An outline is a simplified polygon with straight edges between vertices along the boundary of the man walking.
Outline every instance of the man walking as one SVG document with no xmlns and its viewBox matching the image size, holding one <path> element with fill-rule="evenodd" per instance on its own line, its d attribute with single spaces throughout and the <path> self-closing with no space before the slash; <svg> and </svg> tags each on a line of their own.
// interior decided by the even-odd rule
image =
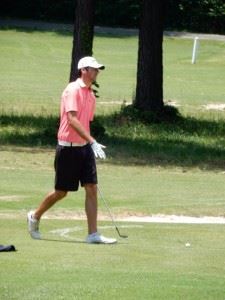
<svg viewBox="0 0 225 300">
<path fill-rule="evenodd" d="M 60 118 L 60 124 L 58 132 L 58 144 L 56 149 L 55 162 L 55 189 L 46 196 L 38 208 L 34 211 L 30 211 L 27 216 L 29 233 L 33 239 L 40 239 L 39 224 L 41 217 L 44 213 L 58 201 L 65 197 L 68 191 L 78 191 L 79 183 L 85 188 L 85 209 L 87 217 L 88 229 L 88 235 L 86 241 L 89 243 L 100 243 L 107 244 L 116 243 L 116 239 L 111 238 L 107 238 L 99 234 L 97 230 L 97 174 L 95 158 L 105 159 L 104 146 L 98 143 L 90 134 L 90 121 L 93 120 L 95 108 L 95 97 L 91 88 L 92 83 L 96 80 L 99 70 L 104 69 L 104 65 L 98 63 L 94 57 L 83 57 L 78 63 L 78 68 L 80 77 L 75 81 L 68 84 L 62 95 L 61 101 Z"/>
</svg>

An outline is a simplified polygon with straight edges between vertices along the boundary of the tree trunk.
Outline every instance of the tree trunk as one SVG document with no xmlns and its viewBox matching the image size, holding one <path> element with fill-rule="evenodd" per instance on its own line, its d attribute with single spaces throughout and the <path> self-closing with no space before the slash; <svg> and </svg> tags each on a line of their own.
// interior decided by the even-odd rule
<svg viewBox="0 0 225 300">
<path fill-rule="evenodd" d="M 165 11 L 165 0 L 143 0 L 141 6 L 141 10 L 139 34 L 138 64 L 137 73 L 136 98 L 133 105 L 138 109 L 156 112 L 163 108 L 163 57 L 162 53 L 163 33 L 163 27 Z"/>
<path fill-rule="evenodd" d="M 91 56 L 92 54 L 93 41 L 94 29 L 94 18 L 95 4 L 95 0 L 77 0 L 76 12 L 75 17 L 75 21 L 73 39 L 72 60 L 71 65 L 70 78 L 70 82 L 76 80 L 78 76 L 77 64 L 80 58 L 87 56 Z"/>
</svg>

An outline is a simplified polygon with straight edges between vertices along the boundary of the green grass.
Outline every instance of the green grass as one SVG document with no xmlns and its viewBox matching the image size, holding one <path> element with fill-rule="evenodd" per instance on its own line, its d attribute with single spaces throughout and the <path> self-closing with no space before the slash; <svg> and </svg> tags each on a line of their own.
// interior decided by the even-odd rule
<svg viewBox="0 0 225 300">
<path fill-rule="evenodd" d="M 85 233 L 85 224 L 81 222 L 54 220 L 43 221 L 43 235 L 48 240 L 36 241 L 29 238 L 25 231 L 26 230 L 24 220 L 7 220 L 7 226 L 5 226 L 6 220 L 0 220 L 1 230 L 1 243 L 12 243 L 16 245 L 18 253 L 1 253 L 1 267 L 4 272 L 0 284 L 0 294 L 2 299 L 22 299 L 26 300 L 37 299 L 74 299 L 78 300 L 85 299 L 145 299 L 186 299 L 191 300 L 224 299 L 225 289 L 224 246 L 224 226 L 190 225 L 169 225 L 127 224 L 126 228 L 122 228 L 129 236 L 129 240 L 123 240 L 115 246 L 87 245 L 81 242 Z M 70 233 L 69 238 L 63 238 L 51 231 L 70 228 L 78 231 Z M 109 223 L 102 223 L 102 228 L 106 234 L 113 235 L 112 229 L 108 227 Z M 186 242 L 190 243 L 192 247 L 185 247 Z M 69 239 L 75 239 L 74 243 Z"/>
<path fill-rule="evenodd" d="M 0 99 L 0 109 L 21 112 L 28 111 L 46 113 L 58 112 L 58 105 L 61 93 L 68 81 L 70 68 L 72 36 L 65 32 L 50 32 L 19 29 L 15 30 L 0 30 L 0 66 L 1 70 L 0 81 L 1 94 Z M 201 41 L 197 65 L 191 65 L 192 41 L 175 38 L 165 38 L 164 45 L 164 99 L 176 101 L 183 106 L 199 106 L 210 102 L 215 103 L 224 102 L 225 53 L 224 42 L 210 41 Z M 106 64 L 106 69 L 99 77 L 101 101 L 118 101 L 122 103 L 123 100 L 131 101 L 135 90 L 137 50 L 137 37 L 108 37 L 97 35 L 94 40 L 94 54 L 98 59 Z M 100 111 L 105 108 L 101 104 Z"/>
<path fill-rule="evenodd" d="M 224 42 L 208 41 L 201 41 L 200 50 L 197 65 L 191 65 L 190 60 L 192 45 L 192 40 L 165 38 L 164 45 L 164 88 L 165 100 L 174 100 L 181 105 L 180 110 L 184 118 L 177 124 L 156 125 L 152 124 L 148 126 L 139 123 L 124 124 L 108 116 L 119 109 L 123 100 L 131 101 L 135 89 L 137 49 L 137 37 L 111 36 L 97 35 L 94 40 L 94 54 L 107 65 L 107 69 L 99 75 L 100 91 L 100 97 L 97 109 L 97 114 L 101 123 L 106 128 L 106 136 L 99 138 L 109 146 L 108 156 L 115 162 L 132 162 L 165 165 L 199 166 L 200 168 L 215 169 L 224 168 L 224 112 L 206 112 L 202 106 L 208 103 L 224 103 L 224 85 L 223 80 L 225 76 L 224 59 L 225 53 Z M 0 114 L 1 118 L 0 139 L 1 144 L 29 146 L 51 146 L 55 144 L 60 95 L 68 80 L 71 52 L 72 36 L 66 32 L 54 32 L 17 29 L 17 30 L 0 30 L 0 51 L 1 55 L 0 64 L 2 71 L 0 77 Z"/>
<path fill-rule="evenodd" d="M 86 245 L 82 242 L 86 235 L 86 222 L 67 219 L 42 220 L 41 228 L 45 241 L 35 241 L 29 238 L 26 227 L 26 211 L 36 207 L 47 192 L 53 188 L 54 177 L 53 164 L 60 96 L 69 78 L 72 37 L 69 33 L 17 29 L 0 31 L 0 90 L 0 209 L 1 244 L 15 244 L 18 253 L 1 253 L 0 299 L 7 299 L 117 299 L 214 299 L 223 300 L 225 293 L 224 244 L 224 225 L 133 224 L 120 222 L 121 232 L 129 235 L 128 240 L 120 240 L 117 245 L 107 247 Z M 94 41 L 94 55 L 108 67 L 99 77 L 101 99 L 98 99 L 97 121 L 106 128 L 106 134 L 99 139 L 108 146 L 106 150 L 108 159 L 104 162 L 98 162 L 99 183 L 104 196 L 109 202 L 116 218 L 120 215 L 135 214 L 139 215 L 166 214 L 201 216 L 224 216 L 224 176 L 225 123 L 224 112 L 207 112 L 201 106 L 208 103 L 224 103 L 225 51 L 223 42 L 201 41 L 197 65 L 190 65 L 192 41 L 166 38 L 164 42 L 164 90 L 165 100 L 174 100 L 179 104 L 182 117 L 177 122 L 162 124 L 145 124 L 138 121 L 131 122 L 112 114 L 118 111 L 123 100 L 131 101 L 135 90 L 137 47 L 137 37 L 103 36 L 97 35 Z M 84 190 L 74 193 L 70 193 L 66 199 L 56 204 L 47 215 L 70 217 L 74 214 L 84 212 Z M 99 228 L 104 235 L 115 236 L 111 223 L 100 221 Z M 69 238 L 61 237 L 53 231 L 71 227 Z M 108 214 L 103 203 L 99 200 L 99 214 Z M 191 247 L 184 247 L 187 242 L 191 243 Z"/>
<path fill-rule="evenodd" d="M 1 266 L 4 271 L 0 284 L 0 297 L 10 299 L 91 299 L 95 297 L 99 299 L 144 299 L 224 299 L 224 230 L 224 225 L 202 225 L 136 224 L 119 222 L 121 232 L 129 235 L 128 240 L 119 240 L 119 244 L 112 246 L 90 246 L 83 243 L 86 233 L 86 222 L 70 220 L 42 220 L 41 229 L 45 241 L 33 241 L 28 235 L 26 227 L 26 211 L 37 206 L 41 199 L 53 186 L 53 165 L 54 151 L 30 148 L 1 148 L 0 164 L 1 244 L 14 244 L 19 252 L 1 254 Z M 224 215 L 224 174 L 197 170 L 186 171 L 180 168 L 151 168 L 137 165 L 129 166 L 105 164 L 99 163 L 98 167 L 100 186 L 105 198 L 110 202 L 114 214 L 151 214 L 157 213 L 193 215 Z M 67 199 L 60 202 L 48 213 L 67 217 L 84 211 L 84 193 L 82 189 L 77 193 L 70 193 Z M 106 235 L 117 236 L 109 222 L 99 222 L 99 230 Z M 71 229 L 69 236 L 65 238 L 59 236 L 59 232 L 65 228 Z M 108 214 L 100 200 L 99 213 Z M 184 247 L 188 241 L 192 247 Z"/>
<path fill-rule="evenodd" d="M 225 75 L 225 51 L 224 42 L 208 41 L 200 41 L 199 53 L 198 54 L 197 63 L 194 65 L 191 64 L 191 56 L 193 41 L 190 40 L 171 39 L 164 43 L 164 52 L 165 58 L 164 77 L 165 99 L 173 99 L 179 104 L 186 106 L 195 106 L 193 107 L 210 103 L 224 103 L 224 85 L 223 83 Z"/>
<path fill-rule="evenodd" d="M 215 115 L 198 117 L 182 117 L 177 122 L 156 124 L 144 124 L 138 121 L 132 121 L 112 115 L 103 115 L 97 117 L 95 121 L 96 127 L 92 134 L 107 146 L 108 161 L 115 164 L 123 164 L 127 165 L 133 163 L 139 164 L 167 166 L 198 167 L 202 169 L 220 170 L 225 168 L 224 160 L 225 150 L 225 121 L 222 114 L 221 117 Z M 19 146 L 34 146 L 50 147 L 55 146 L 58 120 L 58 117 L 45 115 L 37 116 L 33 114 L 25 115 L 17 115 L 3 112 L 0 116 L 0 144 Z M 105 128 L 105 135 L 99 134 L 99 124 Z"/>
<path fill-rule="evenodd" d="M 216 216 L 224 216 L 224 172 L 199 171 L 198 168 L 189 170 L 184 168 L 166 167 L 168 168 L 131 165 L 112 164 L 108 163 L 98 163 L 99 184 L 106 199 L 111 203 L 115 215 L 120 214 L 142 214 L 146 215 L 155 214 L 171 214 L 201 216 L 207 215 Z M 7 213 L 23 213 L 32 207 L 36 207 L 47 192 L 52 189 L 54 181 L 54 173 L 53 169 L 54 151 L 48 151 L 17 148 L 13 149 L 1 149 L 0 164 L 0 187 L 1 211 Z M 58 203 L 51 211 L 57 213 L 71 213 L 75 211 L 83 212 L 84 208 L 84 193 L 81 189 L 78 193 L 70 193 L 66 199 Z M 100 200 L 100 212 L 107 213 L 102 202 Z M 5 200 L 3 196 L 7 196 Z"/>
</svg>

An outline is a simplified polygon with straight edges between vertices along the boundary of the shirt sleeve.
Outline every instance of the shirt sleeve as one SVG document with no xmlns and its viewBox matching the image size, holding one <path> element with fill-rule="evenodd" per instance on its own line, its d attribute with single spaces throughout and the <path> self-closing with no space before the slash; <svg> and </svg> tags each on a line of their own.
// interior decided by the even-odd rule
<svg viewBox="0 0 225 300">
<path fill-rule="evenodd" d="M 78 111 L 78 106 L 79 94 L 77 89 L 71 88 L 65 91 L 64 100 L 64 105 L 66 113 L 70 111 Z"/>
</svg>

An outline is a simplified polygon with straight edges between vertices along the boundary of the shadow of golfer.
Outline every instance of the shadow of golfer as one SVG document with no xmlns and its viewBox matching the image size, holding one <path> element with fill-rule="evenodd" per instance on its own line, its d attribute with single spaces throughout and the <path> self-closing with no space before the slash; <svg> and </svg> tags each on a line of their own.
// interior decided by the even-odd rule
<svg viewBox="0 0 225 300">
<path fill-rule="evenodd" d="M 82 244 L 86 244 L 86 241 L 78 240 L 68 240 L 56 239 L 52 238 L 54 239 L 48 238 L 42 238 L 41 241 L 55 242 L 68 243 Z"/>
<path fill-rule="evenodd" d="M 94 243 L 90 244 L 85 241 L 79 240 L 66 240 L 56 239 L 46 238 L 42 238 L 41 241 L 53 242 L 70 243 L 80 244 L 95 245 L 99 245 L 99 246 L 103 245 L 114 246 L 120 244 L 127 244 L 127 242 L 120 241 L 114 244 L 108 244 Z"/>
</svg>

